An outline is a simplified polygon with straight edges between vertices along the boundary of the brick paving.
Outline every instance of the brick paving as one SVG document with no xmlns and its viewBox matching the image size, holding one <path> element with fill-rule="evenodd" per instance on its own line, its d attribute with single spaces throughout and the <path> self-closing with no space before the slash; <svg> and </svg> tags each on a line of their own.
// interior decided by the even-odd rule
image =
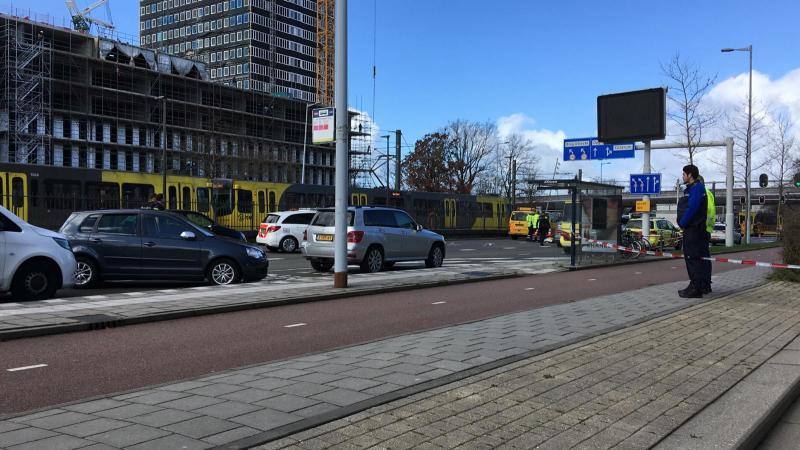
<svg viewBox="0 0 800 450">
<path fill-rule="evenodd" d="M 199 378 L 51 408 L 0 421 L 0 447 L 15 449 L 46 447 L 52 442 L 63 442 L 63 448 L 187 448 L 206 448 L 230 443 L 263 442 L 297 426 L 308 427 L 465 376 L 467 370 L 484 370 L 487 364 L 503 364 L 706 302 L 688 302 L 674 294 L 681 282 L 551 306 L 282 361 L 226 371 Z M 514 364 L 491 374 L 499 379 L 451 395 L 446 387 L 400 401 L 407 409 L 402 420 L 388 420 L 394 404 L 354 416 L 318 429 L 330 431 L 321 441 L 359 447 L 386 443 L 408 433 L 406 444 L 436 446 L 506 442 L 531 433 L 531 424 L 542 422 L 536 433 L 548 439 L 570 439 L 598 434 L 602 416 L 616 426 L 611 430 L 634 444 L 659 427 L 718 395 L 717 391 L 740 377 L 797 328 L 798 314 L 789 314 L 792 305 L 774 286 L 756 290 L 758 302 L 752 302 L 746 294 L 676 314 L 661 322 L 631 330 L 633 338 L 619 332 Z M 766 270 L 751 268 L 715 275 L 715 296 L 741 292 L 762 283 Z M 297 437 L 279 442 L 294 445 Z M 659 423 L 649 421 L 657 410 Z"/>
<path fill-rule="evenodd" d="M 358 413 L 264 445 L 257 449 L 374 448 L 397 449 L 424 448 L 550 448 L 557 449 L 650 448 L 750 373 L 800 334 L 800 300 L 795 293 L 797 286 L 786 283 L 772 283 L 740 294 L 703 304 L 633 327 L 594 338 Z M 796 424 L 765 443 L 765 448 L 781 448 L 797 435 Z M 786 420 L 795 421 L 799 408 L 795 407 Z"/>
</svg>

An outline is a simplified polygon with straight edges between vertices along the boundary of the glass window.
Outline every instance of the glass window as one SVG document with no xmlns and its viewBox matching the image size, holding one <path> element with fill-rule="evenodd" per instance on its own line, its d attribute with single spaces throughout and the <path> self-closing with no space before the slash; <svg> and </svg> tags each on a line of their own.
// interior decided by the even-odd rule
<svg viewBox="0 0 800 450">
<path fill-rule="evenodd" d="M 279 215 L 275 214 L 270 214 L 264 219 L 263 223 L 271 224 L 273 223 L 277 223 L 280 217 Z"/>
<path fill-rule="evenodd" d="M 248 190 L 242 190 L 238 190 L 237 203 L 237 210 L 242 213 L 252 213 L 253 209 L 253 202 L 252 191 Z"/>
<path fill-rule="evenodd" d="M 394 218 L 399 228 L 414 229 L 416 228 L 416 224 L 411 217 L 407 214 L 401 211 L 394 211 Z"/>
<path fill-rule="evenodd" d="M 197 188 L 197 210 L 200 212 L 207 212 L 209 209 L 209 188 Z"/>
<path fill-rule="evenodd" d="M 91 215 L 86 217 L 80 225 L 78 231 L 80 233 L 86 233 L 88 234 L 92 232 L 99 216 L 100 215 Z"/>
<path fill-rule="evenodd" d="M 321 211 L 315 215 L 311 225 L 317 226 L 328 227 L 333 227 L 335 223 L 335 215 L 334 211 Z M 353 212 L 349 210 L 347 214 L 349 227 L 353 225 Z"/>
<path fill-rule="evenodd" d="M 97 233 L 133 235 L 137 235 L 138 221 L 138 214 L 105 214 L 99 219 L 97 226 Z"/>
<path fill-rule="evenodd" d="M 398 226 L 392 210 L 366 210 L 364 213 L 364 225 L 367 226 L 394 227 Z"/>
<path fill-rule="evenodd" d="M 261 215 L 265 212 L 266 206 L 266 197 L 264 192 L 259 190 L 258 195 L 258 211 Z"/>
<path fill-rule="evenodd" d="M 283 220 L 283 224 L 305 224 L 305 225 L 309 224 L 314 215 L 313 213 L 297 213 L 299 214 L 294 214 L 287 217 Z"/>
<path fill-rule="evenodd" d="M 268 202 L 269 200 L 268 207 L 270 212 L 274 211 L 277 209 L 276 202 L 276 197 L 275 192 L 270 191 L 268 197 Z"/>
<path fill-rule="evenodd" d="M 18 208 L 24 206 L 24 183 L 22 178 L 18 177 L 14 177 L 12 181 L 12 206 Z"/>
<path fill-rule="evenodd" d="M 514 212 L 512 215 L 511 220 L 514 221 L 526 221 L 527 216 L 528 212 Z"/>
<path fill-rule="evenodd" d="M 191 188 L 189 187 L 183 187 L 182 190 L 182 198 L 183 210 L 191 210 Z"/>
<path fill-rule="evenodd" d="M 213 225 L 213 221 L 204 215 L 198 213 L 190 212 L 184 216 L 191 222 L 199 226 L 204 228 L 208 228 Z"/>
<path fill-rule="evenodd" d="M 174 218 L 160 215 L 145 215 L 143 223 L 144 227 L 144 236 L 168 239 L 180 239 L 180 234 L 185 231 L 194 231 L 190 226 Z"/>
</svg>

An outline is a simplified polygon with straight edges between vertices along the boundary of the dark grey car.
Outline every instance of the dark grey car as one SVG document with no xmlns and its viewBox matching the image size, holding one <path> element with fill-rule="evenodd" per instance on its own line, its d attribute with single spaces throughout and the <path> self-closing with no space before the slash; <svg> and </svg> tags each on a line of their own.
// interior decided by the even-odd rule
<svg viewBox="0 0 800 450">
<path fill-rule="evenodd" d="M 179 215 L 164 211 L 146 210 L 104 210 L 73 213 L 62 226 L 61 232 L 67 236 L 78 263 L 76 274 L 76 287 L 88 287 L 101 280 L 147 280 L 208 281 L 214 284 L 229 284 L 241 281 L 257 281 L 267 276 L 268 262 L 265 252 L 256 246 L 218 236 L 208 230 L 194 224 Z"/>
</svg>

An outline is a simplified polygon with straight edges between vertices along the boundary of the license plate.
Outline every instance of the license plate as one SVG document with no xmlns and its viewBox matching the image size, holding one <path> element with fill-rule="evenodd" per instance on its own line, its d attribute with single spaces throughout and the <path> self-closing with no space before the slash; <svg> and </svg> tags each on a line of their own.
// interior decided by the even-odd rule
<svg viewBox="0 0 800 450">
<path fill-rule="evenodd" d="M 320 241 L 333 241 L 334 236 L 330 234 L 320 234 L 318 235 L 317 236 L 317 240 Z"/>
</svg>

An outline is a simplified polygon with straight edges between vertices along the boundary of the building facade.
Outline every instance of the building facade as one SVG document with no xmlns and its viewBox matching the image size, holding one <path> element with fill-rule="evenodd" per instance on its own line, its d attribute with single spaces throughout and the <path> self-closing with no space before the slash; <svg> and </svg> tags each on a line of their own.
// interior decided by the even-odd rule
<svg viewBox="0 0 800 450">
<path fill-rule="evenodd" d="M 208 66 L 210 80 L 248 90 L 286 95 L 311 103 L 317 102 L 317 1 L 307 0 L 140 0 L 140 46 L 168 54 L 201 60 Z"/>
<path fill-rule="evenodd" d="M 305 166 L 305 184 L 334 185 L 334 156 L 332 147 L 308 145 L 303 164 L 306 102 L 279 95 L 248 91 L 212 82 L 204 63 L 12 16 L 0 15 L 0 68 L 4 81 L 0 89 L 0 162 L 161 174 L 162 146 L 166 146 L 166 170 L 171 174 L 212 178 L 227 178 L 256 181 L 299 183 Z"/>
</svg>

